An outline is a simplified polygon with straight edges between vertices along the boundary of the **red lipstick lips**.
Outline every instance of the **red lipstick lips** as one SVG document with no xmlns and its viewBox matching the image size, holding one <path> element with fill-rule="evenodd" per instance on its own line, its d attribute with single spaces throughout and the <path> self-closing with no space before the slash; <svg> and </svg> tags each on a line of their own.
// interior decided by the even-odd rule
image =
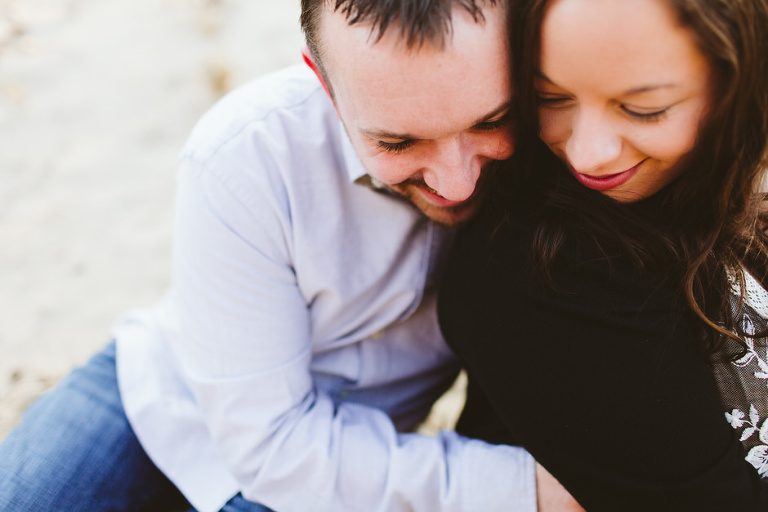
<svg viewBox="0 0 768 512">
<path fill-rule="evenodd" d="M 619 187 L 628 181 L 636 174 L 640 167 L 645 161 L 645 159 L 626 171 L 610 175 L 597 177 L 581 173 L 570 167 L 573 174 L 580 183 L 589 188 L 600 191 L 610 190 Z"/>
</svg>

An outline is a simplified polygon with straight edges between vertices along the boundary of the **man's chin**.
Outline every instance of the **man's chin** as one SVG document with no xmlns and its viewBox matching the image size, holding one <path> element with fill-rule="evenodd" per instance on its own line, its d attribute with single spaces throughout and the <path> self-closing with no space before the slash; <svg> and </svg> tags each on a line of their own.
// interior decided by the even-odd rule
<svg viewBox="0 0 768 512">
<path fill-rule="evenodd" d="M 480 202 L 478 192 L 464 202 L 450 206 L 445 206 L 438 204 L 430 200 L 431 194 L 425 191 L 420 185 L 410 184 L 407 186 L 396 186 L 391 189 L 400 194 L 424 215 L 432 221 L 445 226 L 455 226 L 469 220 L 478 209 Z"/>
<path fill-rule="evenodd" d="M 478 203 L 475 201 L 469 201 L 460 205 L 452 207 L 440 207 L 421 201 L 414 201 L 414 205 L 428 218 L 432 221 L 448 227 L 455 226 L 467 221 L 474 215 L 478 208 Z"/>
</svg>

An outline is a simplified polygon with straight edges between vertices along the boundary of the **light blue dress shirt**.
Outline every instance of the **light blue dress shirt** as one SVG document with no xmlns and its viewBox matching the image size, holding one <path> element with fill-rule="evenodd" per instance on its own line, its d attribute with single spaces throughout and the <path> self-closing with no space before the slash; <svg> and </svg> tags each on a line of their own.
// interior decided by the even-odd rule
<svg viewBox="0 0 768 512">
<path fill-rule="evenodd" d="M 258 80 L 227 96 L 199 122 L 182 153 L 178 178 L 172 286 L 156 307 L 127 314 L 115 328 L 120 388 L 128 418 L 150 457 L 200 512 L 215 512 L 236 492 L 281 512 L 364 511 L 536 511 L 534 460 L 520 448 L 494 446 L 446 431 L 433 438 L 406 432 L 426 416 L 432 403 L 453 381 L 459 366 L 439 333 L 435 308 L 437 277 L 453 232 L 433 224 L 404 201 L 355 182 L 366 176 L 327 97 L 310 71 L 296 66 Z"/>
</svg>

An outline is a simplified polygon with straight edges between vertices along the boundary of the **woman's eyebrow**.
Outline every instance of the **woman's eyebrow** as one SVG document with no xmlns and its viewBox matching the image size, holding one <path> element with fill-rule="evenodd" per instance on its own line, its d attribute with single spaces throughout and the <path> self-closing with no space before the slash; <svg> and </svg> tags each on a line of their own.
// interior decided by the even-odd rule
<svg viewBox="0 0 768 512">
<path fill-rule="evenodd" d="M 553 85 L 555 85 L 555 83 L 540 70 L 536 70 L 534 74 L 535 78 L 543 80 Z"/>
<path fill-rule="evenodd" d="M 660 83 L 658 84 L 647 84 L 633 87 L 623 92 L 621 96 L 630 96 L 637 95 L 661 89 L 673 88 L 679 85 L 675 83 Z M 535 73 L 535 77 L 557 87 L 557 84 L 550 79 L 547 75 L 538 69 Z"/>
<path fill-rule="evenodd" d="M 624 92 L 624 96 L 629 96 L 636 95 L 644 93 L 661 89 L 673 88 L 677 86 L 677 84 L 671 83 L 663 83 L 659 84 L 651 84 L 635 87 L 632 88 Z"/>
</svg>

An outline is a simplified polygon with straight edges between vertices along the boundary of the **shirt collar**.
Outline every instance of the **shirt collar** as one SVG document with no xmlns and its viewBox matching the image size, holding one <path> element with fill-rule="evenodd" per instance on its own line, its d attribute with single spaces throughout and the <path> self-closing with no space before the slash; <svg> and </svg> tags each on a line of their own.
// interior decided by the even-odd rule
<svg viewBox="0 0 768 512">
<path fill-rule="evenodd" d="M 350 182 L 355 182 L 359 179 L 368 175 L 354 149 L 347 133 L 341 121 L 339 122 L 341 137 L 341 146 L 343 157 Z"/>
<path fill-rule="evenodd" d="M 341 121 L 339 121 L 341 134 L 341 144 L 343 156 L 348 176 L 350 183 L 366 187 L 370 189 L 399 199 L 403 199 L 401 195 L 397 193 L 373 177 L 368 174 L 354 149 L 347 133 Z"/>
</svg>

